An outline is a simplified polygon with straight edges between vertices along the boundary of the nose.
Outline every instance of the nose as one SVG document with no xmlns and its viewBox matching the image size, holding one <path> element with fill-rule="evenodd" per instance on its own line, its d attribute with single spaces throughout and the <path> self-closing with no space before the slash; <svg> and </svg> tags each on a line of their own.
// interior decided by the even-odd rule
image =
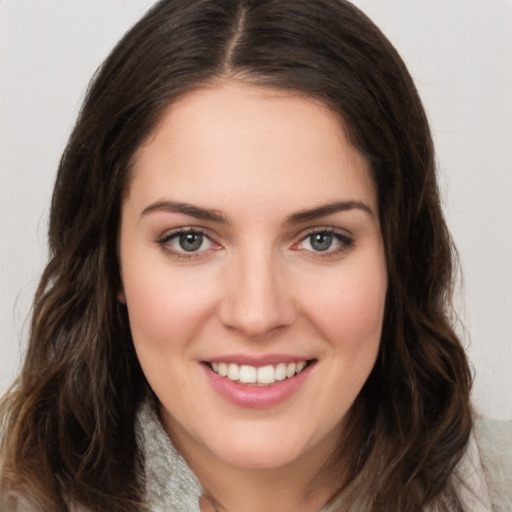
<svg viewBox="0 0 512 512">
<path fill-rule="evenodd" d="M 248 338 L 260 338 L 275 330 L 292 324 L 296 316 L 296 309 L 290 289 L 286 282 L 284 269 L 276 261 L 277 257 L 270 250 L 249 254 L 241 254 L 235 259 L 225 282 L 226 286 L 219 312 L 222 323 L 227 327 L 241 332 Z"/>
</svg>

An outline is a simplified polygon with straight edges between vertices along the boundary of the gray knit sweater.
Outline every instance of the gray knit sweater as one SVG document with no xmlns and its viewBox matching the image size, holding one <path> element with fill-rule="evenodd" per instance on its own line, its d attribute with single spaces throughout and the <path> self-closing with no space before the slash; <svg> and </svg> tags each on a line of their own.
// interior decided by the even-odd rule
<svg viewBox="0 0 512 512">
<path fill-rule="evenodd" d="M 459 491 L 467 512 L 512 512 L 512 422 L 482 419 L 477 419 L 475 429 L 476 438 L 472 437 L 465 455 L 458 467 L 458 473 L 461 481 Z M 146 460 L 147 500 L 151 512 L 200 512 L 199 499 L 203 493 L 202 489 L 195 475 L 173 445 L 163 429 L 155 411 L 149 403 L 145 403 L 139 412 L 137 429 Z M 336 509 L 334 505 L 320 512 L 329 512 Z"/>
<path fill-rule="evenodd" d="M 460 479 L 459 490 L 466 512 L 512 512 L 512 422 L 478 418 L 475 425 L 475 433 L 470 442 L 466 453 L 457 469 Z M 200 512 L 199 500 L 203 491 L 196 477 L 183 458 L 173 445 L 164 430 L 152 405 L 146 401 L 138 413 L 136 430 L 143 451 L 146 465 L 146 501 L 151 512 Z M 11 508 L 0 512 L 40 512 L 39 508 L 21 496 L 16 495 Z M 333 512 L 337 509 L 335 504 L 319 512 Z M 71 506 L 72 512 L 85 512 L 81 506 Z"/>
</svg>

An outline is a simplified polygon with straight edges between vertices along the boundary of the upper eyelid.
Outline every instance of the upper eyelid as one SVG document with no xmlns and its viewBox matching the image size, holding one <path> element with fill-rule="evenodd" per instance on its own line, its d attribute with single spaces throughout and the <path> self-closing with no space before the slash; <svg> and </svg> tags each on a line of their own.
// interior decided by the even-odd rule
<svg viewBox="0 0 512 512">
<path fill-rule="evenodd" d="M 209 231 L 204 228 L 197 226 L 188 226 L 186 227 L 172 228 L 166 230 L 160 235 L 156 239 L 160 241 L 172 238 L 183 233 L 196 232 L 201 234 L 211 239 L 213 238 Z"/>
<path fill-rule="evenodd" d="M 314 226 L 316 227 L 309 228 L 298 233 L 294 238 L 299 238 L 299 240 L 303 240 L 312 234 L 319 233 L 331 233 L 340 235 L 345 236 L 348 238 L 353 239 L 353 236 L 348 230 L 340 228 L 336 228 L 331 226 Z"/>
</svg>

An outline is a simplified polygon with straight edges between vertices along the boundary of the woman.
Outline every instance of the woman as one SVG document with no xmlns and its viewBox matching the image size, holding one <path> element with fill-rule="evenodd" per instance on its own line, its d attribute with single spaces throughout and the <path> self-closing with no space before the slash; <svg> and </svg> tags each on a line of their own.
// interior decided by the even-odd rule
<svg viewBox="0 0 512 512">
<path fill-rule="evenodd" d="M 325 0 L 159 2 L 119 43 L 95 77 L 61 162 L 53 197 L 49 232 L 51 256 L 35 298 L 30 342 L 20 379 L 3 401 L 2 510 L 356 510 L 361 511 L 492 510 L 474 436 L 469 397 L 471 376 L 464 351 L 450 324 L 451 244 L 439 205 L 432 144 L 426 119 L 411 78 L 392 46 L 367 18 L 347 2 Z"/>
</svg>

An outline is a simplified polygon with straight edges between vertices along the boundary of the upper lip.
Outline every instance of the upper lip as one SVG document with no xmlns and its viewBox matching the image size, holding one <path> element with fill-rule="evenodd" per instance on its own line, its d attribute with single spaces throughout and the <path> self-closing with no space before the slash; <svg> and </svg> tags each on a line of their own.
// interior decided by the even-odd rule
<svg viewBox="0 0 512 512">
<path fill-rule="evenodd" d="M 287 354 L 269 354 L 254 356 L 255 355 L 237 354 L 224 354 L 226 355 L 217 356 L 205 359 L 204 362 L 213 363 L 234 363 L 240 365 L 244 365 L 256 367 L 261 367 L 269 365 L 276 365 L 282 363 L 286 363 L 306 361 L 313 359 L 314 358 Z"/>
</svg>

